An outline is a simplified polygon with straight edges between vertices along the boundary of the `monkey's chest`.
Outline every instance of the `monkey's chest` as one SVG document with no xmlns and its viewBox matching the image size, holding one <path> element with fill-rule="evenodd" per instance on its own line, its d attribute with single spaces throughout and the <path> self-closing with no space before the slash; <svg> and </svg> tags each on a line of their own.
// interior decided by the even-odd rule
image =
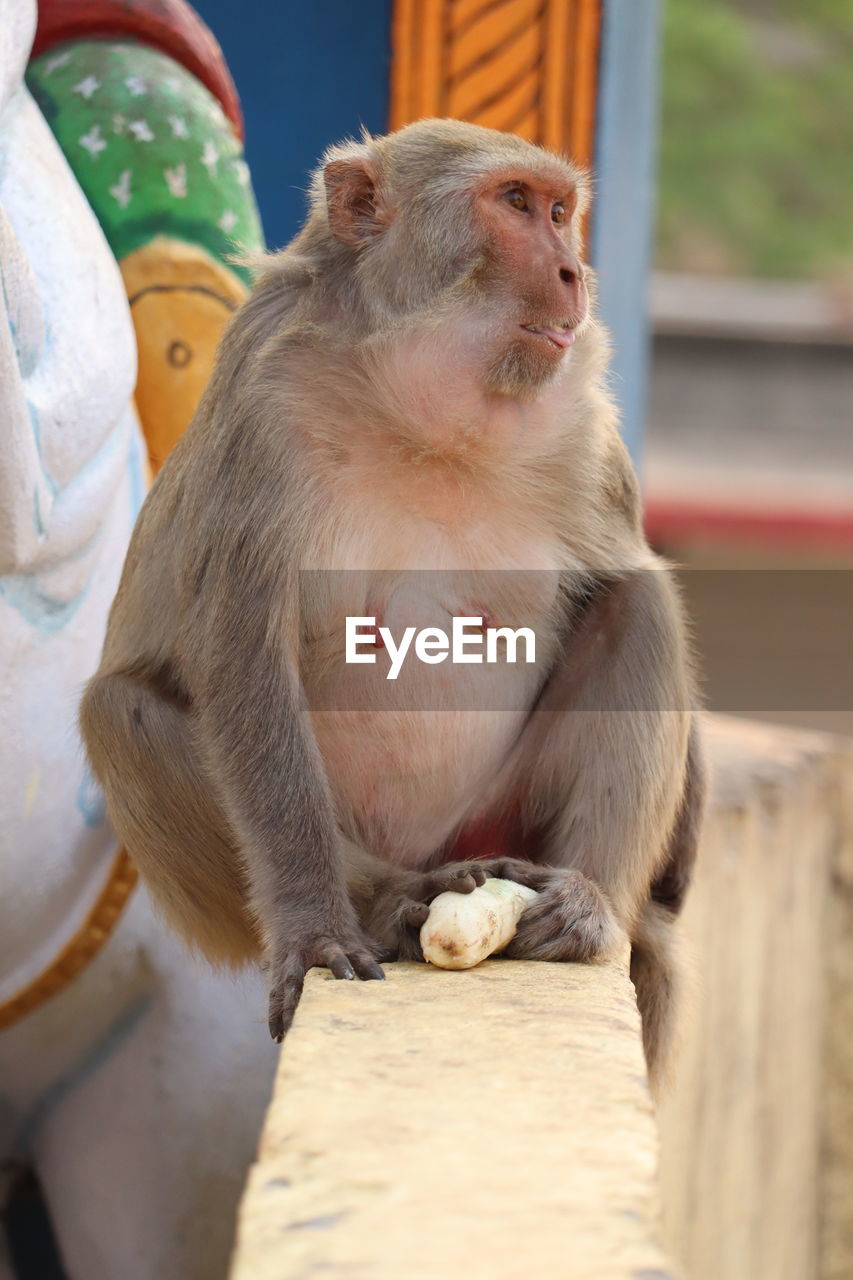
<svg viewBox="0 0 853 1280">
<path fill-rule="evenodd" d="M 523 713 L 478 711 L 412 711 L 317 712 L 314 716 L 315 732 L 344 830 L 375 855 L 399 865 L 416 866 L 426 861 L 477 806 L 521 729 L 524 719 Z"/>
<path fill-rule="evenodd" d="M 323 621 L 315 617 L 302 658 L 303 683 L 312 712 L 318 743 L 342 821 L 375 855 L 412 866 L 430 856 L 477 805 L 520 734 L 553 659 L 556 637 L 556 579 L 550 574 L 420 571 L 406 574 L 343 575 L 332 594 L 336 605 Z"/>
</svg>

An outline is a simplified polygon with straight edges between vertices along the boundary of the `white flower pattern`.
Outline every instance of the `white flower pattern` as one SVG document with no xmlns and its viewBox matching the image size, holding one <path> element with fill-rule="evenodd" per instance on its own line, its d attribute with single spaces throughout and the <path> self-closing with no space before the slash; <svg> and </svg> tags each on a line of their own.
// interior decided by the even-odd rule
<svg viewBox="0 0 853 1280">
<path fill-rule="evenodd" d="M 89 152 L 92 159 L 97 159 L 99 153 L 107 147 L 107 142 L 102 138 L 101 134 L 100 125 L 95 124 L 89 131 L 78 139 L 80 145 Z"/>
<path fill-rule="evenodd" d="M 200 159 L 201 164 L 207 169 L 210 176 L 214 177 L 219 159 L 219 153 L 214 143 L 211 139 L 206 139 Z"/>
<path fill-rule="evenodd" d="M 46 74 L 51 75 L 54 71 L 63 66 L 67 65 L 71 58 L 70 50 L 56 55 L 49 59 L 46 64 Z"/>
<path fill-rule="evenodd" d="M 187 169 L 185 163 L 182 163 L 173 168 L 165 168 L 164 175 L 171 195 L 177 198 L 185 198 L 187 195 Z"/>
<path fill-rule="evenodd" d="M 154 140 L 155 136 L 146 119 L 135 120 L 129 123 L 129 130 L 137 141 L 149 142 Z"/>
<path fill-rule="evenodd" d="M 131 43 L 99 44 L 97 55 L 83 45 L 33 60 L 34 85 L 42 84 L 47 103 L 75 102 L 73 112 L 59 112 L 59 122 L 72 122 L 66 136 L 54 129 L 85 184 L 91 182 L 91 198 L 111 240 L 132 204 L 131 217 L 144 216 L 151 207 L 166 214 L 167 205 L 185 204 L 171 216 L 178 219 L 204 220 L 212 237 L 207 247 L 215 254 L 227 254 L 235 244 L 252 248 L 260 246 L 260 232 L 252 200 L 250 173 L 231 125 L 220 104 L 190 73 L 178 67 L 164 73 L 150 60 L 160 56 Z M 77 147 L 87 153 L 85 160 L 71 158 Z M 162 174 L 159 198 L 156 194 L 158 174 Z"/>
<path fill-rule="evenodd" d="M 132 174 L 132 170 L 126 169 L 121 173 L 119 181 L 116 185 L 110 187 L 109 192 L 116 200 L 122 209 L 126 208 L 131 198 L 131 190 L 130 190 Z"/>
<path fill-rule="evenodd" d="M 100 87 L 100 83 L 94 75 L 90 74 L 73 87 L 73 92 L 79 94 L 88 101 Z"/>
</svg>

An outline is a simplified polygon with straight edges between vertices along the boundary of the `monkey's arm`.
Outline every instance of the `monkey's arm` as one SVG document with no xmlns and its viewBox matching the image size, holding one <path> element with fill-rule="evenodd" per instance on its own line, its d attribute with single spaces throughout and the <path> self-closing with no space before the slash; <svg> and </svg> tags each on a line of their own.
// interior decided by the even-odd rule
<svg viewBox="0 0 853 1280">
<path fill-rule="evenodd" d="M 542 869 L 538 898 L 524 914 L 506 954 L 517 959 L 586 960 L 606 955 L 626 930 L 632 944 L 631 971 L 642 1016 L 644 1044 L 653 1087 L 658 1088 L 671 1060 L 682 977 L 673 925 L 695 858 L 704 793 L 704 780 L 687 643 L 677 594 L 664 568 L 648 568 L 599 581 L 583 607 L 518 746 L 509 790 L 520 799 L 524 828 L 534 839 Z"/>
<path fill-rule="evenodd" d="M 281 1041 L 298 1004 L 306 971 L 314 965 L 327 966 L 337 978 L 382 978 L 376 947 L 361 930 L 347 891 L 344 852 L 322 763 L 303 702 L 295 661 L 288 657 L 291 625 L 285 617 L 270 613 L 269 602 L 287 597 L 287 589 L 267 582 L 250 558 L 226 578 L 227 590 L 217 590 L 205 628 L 207 641 L 199 668 L 204 674 L 200 692 L 198 724 L 201 750 L 210 770 L 248 873 L 251 903 L 263 934 L 270 979 L 270 1034 Z M 271 557 L 263 556 L 256 563 L 268 565 Z"/>
<path fill-rule="evenodd" d="M 520 742 L 516 778 L 522 781 L 526 825 L 544 832 L 543 862 L 575 870 L 602 890 L 620 922 L 630 933 L 649 895 L 652 882 L 665 863 L 668 844 L 685 791 L 687 748 L 693 701 L 688 649 L 677 595 L 666 569 L 648 568 L 598 581 L 581 611 Z M 531 912 L 524 928 L 531 933 L 537 920 Z"/>
</svg>

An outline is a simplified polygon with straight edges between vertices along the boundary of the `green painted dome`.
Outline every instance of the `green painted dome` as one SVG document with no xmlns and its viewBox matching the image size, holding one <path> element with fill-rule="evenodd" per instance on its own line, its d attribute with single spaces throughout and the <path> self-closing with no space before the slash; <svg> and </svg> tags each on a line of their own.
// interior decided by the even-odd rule
<svg viewBox="0 0 853 1280">
<path fill-rule="evenodd" d="M 131 42 L 84 41 L 62 45 L 35 59 L 28 68 L 27 83 L 92 206 L 118 259 L 162 235 L 202 246 L 229 269 L 248 281 L 250 272 L 229 260 L 232 254 L 263 249 L 263 234 L 242 147 L 216 98 L 190 73 L 167 55 Z"/>
</svg>

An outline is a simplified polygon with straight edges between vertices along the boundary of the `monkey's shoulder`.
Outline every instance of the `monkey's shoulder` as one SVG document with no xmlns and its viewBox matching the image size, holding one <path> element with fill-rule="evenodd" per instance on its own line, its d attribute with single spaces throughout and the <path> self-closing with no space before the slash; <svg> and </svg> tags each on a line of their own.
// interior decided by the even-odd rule
<svg viewBox="0 0 853 1280">
<path fill-rule="evenodd" d="M 607 440 L 602 459 L 600 478 L 600 493 L 605 509 L 617 517 L 633 530 L 640 531 L 642 527 L 642 508 L 639 485 L 628 451 L 620 437 L 614 432 Z"/>
</svg>

